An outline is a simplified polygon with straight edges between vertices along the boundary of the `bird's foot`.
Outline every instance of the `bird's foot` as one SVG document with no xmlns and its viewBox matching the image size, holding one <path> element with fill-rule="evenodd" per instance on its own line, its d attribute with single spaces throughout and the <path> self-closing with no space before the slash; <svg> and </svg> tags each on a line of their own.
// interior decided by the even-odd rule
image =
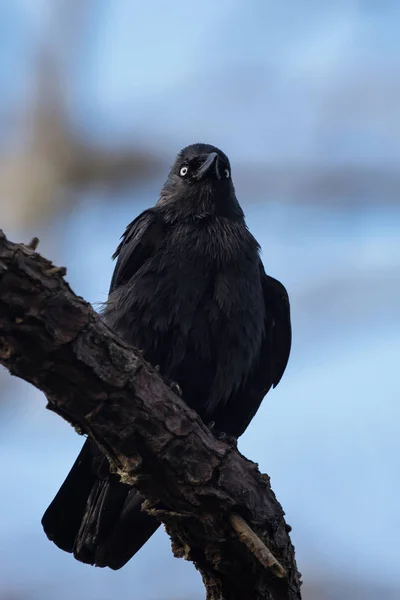
<svg viewBox="0 0 400 600">
<path fill-rule="evenodd" d="M 161 375 L 164 380 L 164 381 L 169 388 L 176 394 L 181 397 L 182 397 L 182 391 L 178 383 L 165 376 L 161 373 L 161 369 L 159 364 L 154 366 L 155 371 Z"/>
<path fill-rule="evenodd" d="M 178 383 L 170 379 L 164 377 L 164 379 L 169 388 L 177 395 L 180 397 L 182 397 L 182 391 Z"/>
<path fill-rule="evenodd" d="M 222 431 L 216 429 L 216 426 L 214 421 L 210 421 L 207 425 L 210 430 L 216 439 L 220 441 L 228 443 L 231 446 L 235 448 L 237 447 L 237 437 L 228 434 Z"/>
</svg>

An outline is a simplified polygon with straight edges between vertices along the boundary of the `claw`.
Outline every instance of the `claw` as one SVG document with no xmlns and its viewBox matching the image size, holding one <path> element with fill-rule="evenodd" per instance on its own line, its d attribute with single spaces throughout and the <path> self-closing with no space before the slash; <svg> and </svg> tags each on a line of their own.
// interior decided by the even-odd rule
<svg viewBox="0 0 400 600">
<path fill-rule="evenodd" d="M 220 441 L 228 443 L 231 446 L 236 448 L 237 446 L 237 437 L 228 434 L 222 431 L 219 431 L 215 429 L 215 423 L 216 422 L 212 421 L 207 425 L 210 430 L 214 436 L 214 437 Z"/>
<path fill-rule="evenodd" d="M 172 381 L 171 383 L 170 381 L 170 387 L 173 392 L 179 396 L 182 397 L 182 391 L 178 383 Z"/>
<path fill-rule="evenodd" d="M 163 378 L 165 382 L 172 391 L 179 396 L 182 397 L 182 391 L 178 383 L 164 376 Z"/>
</svg>

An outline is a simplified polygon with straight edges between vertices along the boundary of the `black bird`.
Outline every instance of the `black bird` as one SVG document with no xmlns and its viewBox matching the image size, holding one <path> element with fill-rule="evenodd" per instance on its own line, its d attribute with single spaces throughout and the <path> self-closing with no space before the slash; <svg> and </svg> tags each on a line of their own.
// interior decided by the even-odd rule
<svg viewBox="0 0 400 600">
<path fill-rule="evenodd" d="M 195 144 L 185 148 L 179 153 L 155 206 L 146 210 L 129 224 L 113 257 L 117 260 L 104 313 L 107 324 L 127 342 L 143 351 L 144 358 L 159 369 L 163 376 L 178 383 L 185 401 L 217 432 L 237 438 L 245 431 L 266 393 L 279 382 L 286 367 L 291 347 L 291 328 L 288 296 L 283 284 L 266 274 L 259 256 L 260 247 L 248 229 L 232 183 L 230 163 L 226 155 L 213 145 Z M 109 473 L 108 462 L 88 438 L 61 488 L 43 516 L 42 524 L 49 539 L 82 562 L 119 569 L 137 552 L 159 526 L 160 522 L 141 510 L 142 496 Z"/>
</svg>

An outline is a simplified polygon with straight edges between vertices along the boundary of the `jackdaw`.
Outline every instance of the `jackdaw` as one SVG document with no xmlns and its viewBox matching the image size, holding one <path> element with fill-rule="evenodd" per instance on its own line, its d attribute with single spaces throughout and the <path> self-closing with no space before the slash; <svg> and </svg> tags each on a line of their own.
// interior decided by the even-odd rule
<svg viewBox="0 0 400 600">
<path fill-rule="evenodd" d="M 233 186 L 229 160 L 222 151 L 211 145 L 198 143 L 184 148 L 177 157 L 155 206 L 144 211 L 128 225 L 113 257 L 117 259 L 103 316 L 107 324 L 129 344 L 142 350 L 144 358 L 159 369 L 164 378 L 178 383 L 183 398 L 217 434 L 238 438 L 246 429 L 268 391 L 279 383 L 288 361 L 291 343 L 290 309 L 287 291 L 280 282 L 266 274 L 259 255 L 260 247 L 248 229 Z M 41 520 L 47 536 L 60 548 L 73 554 L 78 561 L 118 570 L 138 551 L 160 525 L 158 520 L 140 509 L 144 498 L 132 488 L 120 482 L 116 475 L 110 474 L 108 462 L 91 440 L 87 439 L 72 469 Z"/>
</svg>

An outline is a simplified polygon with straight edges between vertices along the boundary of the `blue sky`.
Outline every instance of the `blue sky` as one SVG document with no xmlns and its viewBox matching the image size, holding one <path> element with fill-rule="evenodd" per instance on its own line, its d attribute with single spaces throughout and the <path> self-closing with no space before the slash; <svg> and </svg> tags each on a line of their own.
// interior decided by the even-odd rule
<svg viewBox="0 0 400 600">
<path fill-rule="evenodd" d="M 397 26 L 400 16 L 400 6 L 397 2 L 345 1 L 326 3 L 308 0 L 303 3 L 256 0 L 246 3 L 225 0 L 202 3 L 201 8 L 176 0 L 166 3 L 156 0 L 142 2 L 91 0 L 76 25 L 83 34 L 77 38 L 72 64 L 67 67 L 69 85 L 65 92 L 73 121 L 87 134 L 108 143 L 135 138 L 158 149 L 160 141 L 167 152 L 196 139 L 216 138 L 215 143 L 231 147 L 237 159 L 267 158 L 277 160 L 292 158 L 298 160 L 353 160 L 364 156 L 373 160 L 385 159 L 396 150 L 400 154 L 398 136 L 394 137 L 395 116 L 384 110 L 385 98 L 372 99 L 367 90 L 342 108 L 341 113 L 350 111 L 353 127 L 329 126 L 336 112 L 329 101 L 334 91 L 339 99 L 346 97 L 352 80 L 371 74 L 388 97 L 392 93 L 390 83 L 400 66 Z M 6 95 L 11 103 L 21 99 L 21 92 L 29 79 L 33 45 L 38 39 L 48 43 L 65 35 L 64 20 L 54 22 L 55 4 L 45 0 L 19 0 L 0 4 L 0 20 L 3 32 L 0 70 Z M 371 110 L 361 120 L 357 117 L 372 102 Z"/>
</svg>

